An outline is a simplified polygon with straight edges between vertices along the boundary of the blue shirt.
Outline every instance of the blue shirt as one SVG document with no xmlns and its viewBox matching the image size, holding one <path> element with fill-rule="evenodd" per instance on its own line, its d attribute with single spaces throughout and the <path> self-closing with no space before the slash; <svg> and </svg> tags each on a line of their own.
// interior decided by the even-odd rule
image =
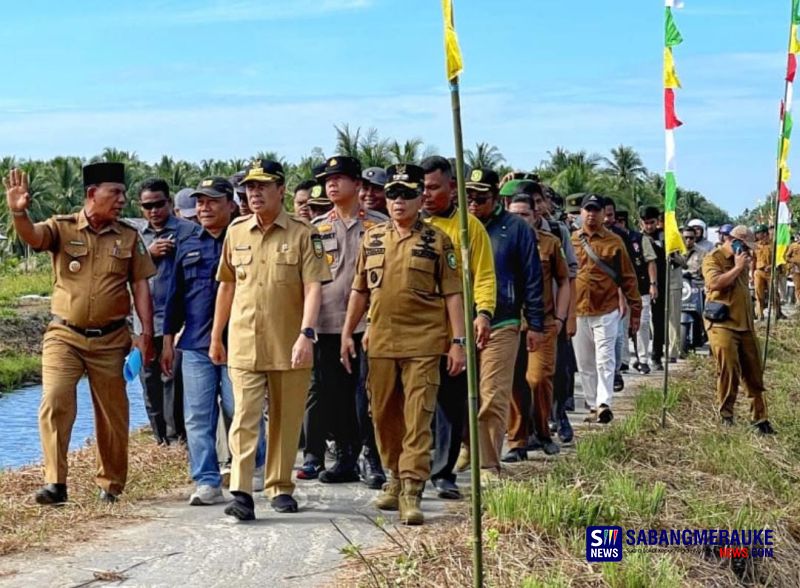
<svg viewBox="0 0 800 588">
<path fill-rule="evenodd" d="M 157 272 L 154 276 L 149 279 L 150 292 L 153 303 L 153 314 L 154 336 L 161 336 L 164 332 L 164 320 L 166 303 L 169 286 L 172 280 L 175 264 L 177 246 L 190 235 L 199 230 L 199 226 L 194 223 L 170 215 L 163 229 L 155 230 L 148 224 L 140 231 L 146 247 L 150 246 L 156 238 L 169 238 L 174 239 L 176 246 L 172 253 L 153 259 Z"/>
<path fill-rule="evenodd" d="M 202 230 L 189 237 L 178 245 L 175 257 L 175 269 L 167 298 L 165 313 L 164 335 L 176 335 L 183 326 L 185 328 L 178 344 L 178 349 L 204 351 L 210 347 L 216 296 L 219 283 L 215 278 L 223 248 L 226 230 L 216 238 L 206 231 Z"/>
</svg>

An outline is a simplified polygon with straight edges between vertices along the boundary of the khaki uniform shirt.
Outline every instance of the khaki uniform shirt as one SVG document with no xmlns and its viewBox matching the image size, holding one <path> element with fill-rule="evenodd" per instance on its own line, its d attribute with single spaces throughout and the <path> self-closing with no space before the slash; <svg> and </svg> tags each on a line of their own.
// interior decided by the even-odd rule
<svg viewBox="0 0 800 588">
<path fill-rule="evenodd" d="M 312 223 L 319 231 L 326 257 L 333 279 L 322 287 L 322 300 L 317 331 L 322 334 L 341 334 L 343 326 L 361 244 L 365 230 L 388 220 L 387 216 L 361 207 L 354 219 L 340 219 L 335 210 L 313 220 Z M 353 332 L 359 333 L 365 331 L 366 321 L 362 320 Z"/>
<path fill-rule="evenodd" d="M 713 280 L 732 269 L 735 265 L 734 256 L 720 247 L 705 256 L 703 264 L 703 274 L 705 279 L 707 302 L 716 301 L 726 304 L 729 308 L 729 317 L 726 321 L 713 323 L 705 321 L 707 329 L 720 327 L 736 331 L 754 331 L 752 300 L 750 294 L 748 273 L 746 269 L 740 273 L 735 282 L 725 290 L 712 290 L 710 286 Z"/>
<path fill-rule="evenodd" d="M 81 328 L 101 328 L 115 321 L 124 319 L 130 314 L 131 298 L 127 284 L 147 279 L 156 274 L 156 269 L 136 228 L 124 221 L 114 222 L 97 232 L 90 225 L 84 211 L 69 215 L 58 215 L 36 225 L 45 228 L 43 240 L 37 251 L 51 251 L 53 270 L 55 278 L 51 306 L 52 313 L 71 325 Z"/>
<path fill-rule="evenodd" d="M 330 272 L 324 257 L 322 241 L 316 229 L 305 222 L 289 216 L 282 210 L 267 232 L 262 231 L 255 214 L 236 219 L 228 228 L 217 274 L 217 281 L 236 283 L 229 325 L 228 366 L 251 371 L 291 370 L 291 349 L 300 334 L 304 303 L 304 284 L 330 281 Z"/>
<path fill-rule="evenodd" d="M 557 290 L 557 283 L 569 278 L 569 269 L 559 239 L 552 234 L 543 230 L 536 230 L 539 254 L 541 262 L 543 285 L 543 294 L 545 325 L 553 324 L 555 317 L 555 294 Z"/>
<path fill-rule="evenodd" d="M 366 231 L 360 251 L 352 290 L 370 293 L 370 325 L 369 357 L 398 358 L 431 356 L 445 353 L 449 345 L 445 297 L 463 291 L 458 261 L 451 241 L 445 233 L 420 221 L 415 224 L 409 236 L 401 237 L 389 220 Z"/>
<path fill-rule="evenodd" d="M 789 245 L 785 254 L 785 261 L 790 264 L 790 273 L 800 273 L 800 243 L 794 242 Z M 796 287 L 800 287 L 799 283 Z"/>
<path fill-rule="evenodd" d="M 755 261 L 755 269 L 767 272 L 771 272 L 771 267 L 772 247 L 770 243 L 762 244 L 760 243 L 756 245 L 754 253 Z"/>
<path fill-rule="evenodd" d="M 698 277 L 702 276 L 702 269 L 703 261 L 707 253 L 695 247 L 687 252 L 684 256 L 686 260 L 687 267 L 687 271 L 691 273 L 693 276 Z"/>
<path fill-rule="evenodd" d="M 610 313 L 619 307 L 617 292 L 618 287 L 610 277 L 590 259 L 583 246 L 581 239 L 585 235 L 591 247 L 599 258 L 616 271 L 621 278 L 620 288 L 622 289 L 630 308 L 632 317 L 639 317 L 641 313 L 641 299 L 634 270 L 625 246 L 620 238 L 602 226 L 591 238 L 581 229 L 572 234 L 572 240 L 578 259 L 579 267 L 576 283 L 576 316 L 598 316 Z"/>
</svg>

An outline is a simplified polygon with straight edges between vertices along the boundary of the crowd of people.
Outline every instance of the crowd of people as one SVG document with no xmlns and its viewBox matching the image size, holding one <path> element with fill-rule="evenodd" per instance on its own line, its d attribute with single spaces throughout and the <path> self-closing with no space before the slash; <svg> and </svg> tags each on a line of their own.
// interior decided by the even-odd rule
<svg viewBox="0 0 800 588">
<path fill-rule="evenodd" d="M 40 505 L 67 501 L 67 451 L 75 409 L 75 385 L 88 372 L 96 418 L 98 484 L 102 499 L 113 503 L 124 489 L 127 472 L 128 407 L 121 367 L 132 343 L 127 318 L 134 315 L 134 340 L 145 358 L 141 376 L 149 421 L 158 444 L 187 443 L 192 481 L 191 505 L 222 503 L 225 484 L 233 496 L 224 513 L 243 521 L 255 518 L 254 493 L 264 490 L 277 512 L 296 512 L 295 479 L 332 484 L 359 481 L 378 491 L 376 507 L 398 511 L 401 523 L 422 524 L 420 498 L 428 481 L 441 499 L 460 499 L 457 473 L 469 467 L 471 451 L 478 451 L 482 479 L 494 479 L 507 464 L 526 460 L 532 450 L 555 456 L 574 436 L 569 413 L 575 409 L 575 374 L 579 377 L 589 421 L 605 425 L 614 419 L 614 398 L 631 369 L 647 375 L 686 356 L 680 337 L 683 278 L 704 283 L 707 307 L 695 343 L 707 335 L 718 367 L 717 403 L 721 423 L 733 425 L 733 405 L 741 378 L 751 402 L 752 425 L 762 434 L 774 433 L 767 417 L 748 278 L 755 282 L 758 317 L 764 310 L 770 265 L 767 228 L 721 227 L 719 244 L 708 242 L 705 223 L 697 219 L 681 229 L 687 253 L 666 253 L 662 211 L 645 205 L 634 214 L 595 192 L 562 197 L 532 174 L 516 172 L 501 178 L 491 168 L 467 171 L 469 260 L 462 257 L 453 161 L 435 155 L 420 162 L 364 169 L 356 158 L 335 155 L 314 170 L 314 177 L 294 187 L 292 210 L 286 204 L 284 168 L 277 161 L 257 160 L 232 178 L 210 177 L 173 195 L 165 179 L 143 181 L 136 195 L 144 218 L 140 224 L 119 218 L 127 198 L 123 164 L 100 163 L 84 166 L 85 206 L 80 212 L 33 224 L 28 215 L 30 200 L 26 175 L 15 169 L 3 180 L 18 236 L 38 251 L 51 251 L 55 276 L 51 322 L 43 346 L 43 396 L 39 416 L 46 484 L 34 496 Z M 479 447 L 470 447 L 467 429 L 466 317 L 474 330 L 479 376 Z M 461 271 L 471 273 L 473 316 L 464 317 Z M 799 243 L 787 252 L 787 262 L 800 264 Z M 293 470 L 299 446 L 303 465 Z"/>
</svg>

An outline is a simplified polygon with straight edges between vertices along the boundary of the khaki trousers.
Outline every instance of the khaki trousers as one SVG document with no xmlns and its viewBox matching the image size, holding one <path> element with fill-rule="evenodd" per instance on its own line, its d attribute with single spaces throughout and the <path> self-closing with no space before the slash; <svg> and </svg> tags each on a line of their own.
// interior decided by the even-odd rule
<svg viewBox="0 0 800 588">
<path fill-rule="evenodd" d="M 557 345 L 557 333 L 555 324 L 549 324 L 544 331 L 545 339 L 541 346 L 535 352 L 529 353 L 528 368 L 526 377 L 532 393 L 533 401 L 533 420 L 538 438 L 543 441 L 551 439 L 549 421 L 553 400 L 553 378 L 555 373 Z"/>
<path fill-rule="evenodd" d="M 383 464 L 395 479 L 427 481 L 431 468 L 431 448 L 432 442 L 431 425 L 440 383 L 439 367 L 440 355 L 413 358 L 380 358 L 368 357 L 367 389 L 379 453 Z"/>
<path fill-rule="evenodd" d="M 756 298 L 756 314 L 759 319 L 764 319 L 764 310 L 770 285 L 770 273 L 762 270 L 756 270 L 754 282 Z M 771 297 L 773 306 L 773 316 L 778 317 L 781 313 L 780 298 L 778 294 L 778 288 L 776 287 L 775 291 Z M 777 275 L 776 277 L 776 285 L 777 287 Z"/>
<path fill-rule="evenodd" d="M 43 342 L 42 365 L 42 398 L 39 411 L 39 427 L 45 465 L 45 482 L 66 484 L 68 471 L 67 456 L 71 434 L 77 411 L 77 383 L 84 374 L 88 374 L 95 421 L 97 471 L 95 482 L 101 488 L 113 494 L 121 494 L 126 484 L 128 461 L 129 410 L 123 371 L 124 360 L 131 346 L 131 336 L 125 327 L 101 337 L 87 338 L 64 326 L 51 324 L 46 331 Z"/>
<path fill-rule="evenodd" d="M 708 331 L 711 350 L 717 365 L 717 406 L 721 417 L 733 417 L 740 379 L 744 381 L 746 395 L 750 400 L 750 417 L 753 424 L 767 420 L 767 408 L 763 396 L 764 389 L 761 356 L 755 333 L 748 331 L 735 331 L 715 326 Z"/>
<path fill-rule="evenodd" d="M 514 369 L 514 375 L 512 387 L 512 395 L 508 419 L 507 441 L 510 449 L 527 448 L 530 415 L 531 411 L 531 391 L 527 379 L 527 372 L 529 357 L 526 347 L 526 338 L 522 334 L 518 339 L 518 346 Z"/>
<path fill-rule="evenodd" d="M 800 306 L 800 273 L 792 273 L 792 279 L 794 287 L 795 304 Z"/>
<path fill-rule="evenodd" d="M 252 481 L 259 430 L 264 414 L 264 402 L 267 397 L 269 419 L 268 423 L 265 483 L 265 494 L 271 498 L 281 494 L 292 495 L 295 486 L 292 480 L 292 472 L 296 457 L 311 373 L 311 368 L 293 370 L 257 372 L 229 367 L 229 374 L 233 388 L 234 402 L 234 414 L 229 433 L 229 446 L 232 458 L 230 490 L 244 492 L 252 495 Z"/>
</svg>

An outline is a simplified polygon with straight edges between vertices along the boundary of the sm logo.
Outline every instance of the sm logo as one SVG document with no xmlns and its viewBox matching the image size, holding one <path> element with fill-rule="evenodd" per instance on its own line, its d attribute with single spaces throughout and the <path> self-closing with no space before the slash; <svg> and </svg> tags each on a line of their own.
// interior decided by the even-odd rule
<svg viewBox="0 0 800 588">
<path fill-rule="evenodd" d="M 586 558 L 588 562 L 618 562 L 622 560 L 622 550 L 623 532 L 621 527 L 615 526 L 589 526 L 586 531 Z"/>
</svg>

